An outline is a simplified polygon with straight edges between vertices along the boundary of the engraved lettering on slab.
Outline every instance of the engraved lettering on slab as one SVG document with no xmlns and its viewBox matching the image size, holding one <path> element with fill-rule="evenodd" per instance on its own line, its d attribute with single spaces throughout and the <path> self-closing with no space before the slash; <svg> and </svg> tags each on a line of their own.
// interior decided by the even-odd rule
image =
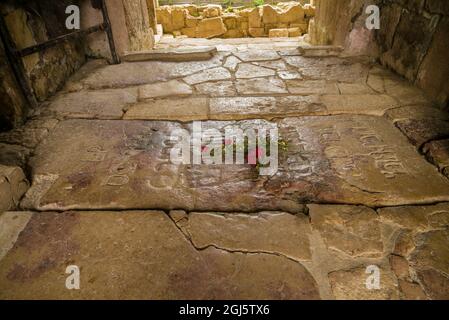
<svg viewBox="0 0 449 320">
<path fill-rule="evenodd" d="M 104 149 L 100 146 L 92 146 L 94 147 L 89 147 L 86 151 L 86 153 L 82 156 L 81 161 L 90 162 L 100 162 L 104 161 L 107 152 L 103 150 Z"/>
</svg>

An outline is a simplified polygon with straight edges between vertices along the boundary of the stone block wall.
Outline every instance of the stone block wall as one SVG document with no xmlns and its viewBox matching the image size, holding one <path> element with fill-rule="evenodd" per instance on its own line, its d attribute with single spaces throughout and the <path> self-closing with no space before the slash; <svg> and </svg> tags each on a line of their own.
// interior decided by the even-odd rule
<svg viewBox="0 0 449 320">
<path fill-rule="evenodd" d="M 286 36 L 295 37 L 307 33 L 309 21 L 315 14 L 315 8 L 310 4 L 301 5 L 299 2 L 288 2 L 286 3 L 279 3 L 275 6 L 269 5 L 264 5 L 259 7 L 247 8 L 232 8 L 224 10 L 220 5 L 207 5 L 203 6 L 189 5 L 162 6 L 157 9 L 157 20 L 163 27 L 164 33 L 170 33 L 176 36 L 185 36 L 197 38 L 211 38 L 215 37 L 226 38 L 259 37 L 274 36 L 272 37 Z"/>
<path fill-rule="evenodd" d="M 70 4 L 77 4 L 79 1 L 63 0 L 56 2 L 49 0 L 28 0 L 26 1 L 5 1 L 0 4 L 0 13 L 3 15 L 10 34 L 18 49 L 22 49 L 35 44 L 40 43 L 67 33 L 65 26 L 65 8 Z M 22 58 L 32 88 L 38 101 L 44 101 L 62 87 L 66 79 L 83 65 L 85 61 L 85 49 L 81 40 L 72 40 Z M 2 106 L 0 112 L 1 126 L 0 130 L 10 129 L 23 121 L 27 113 L 27 107 L 4 54 L 3 43 L 0 49 L 1 60 L 0 65 L 0 77 L 2 81 L 0 85 L 0 99 Z"/>
<path fill-rule="evenodd" d="M 438 105 L 449 108 L 449 65 L 448 61 L 449 49 L 449 1 L 445 0 L 383 0 L 380 5 L 381 13 L 381 28 L 377 33 L 376 39 L 380 49 L 380 59 L 383 64 L 406 78 L 424 90 Z"/>
</svg>

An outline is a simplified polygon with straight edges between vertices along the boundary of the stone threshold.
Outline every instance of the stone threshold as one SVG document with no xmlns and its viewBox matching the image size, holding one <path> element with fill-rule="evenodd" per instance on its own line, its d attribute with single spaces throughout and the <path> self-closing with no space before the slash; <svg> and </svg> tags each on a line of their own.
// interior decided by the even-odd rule
<svg viewBox="0 0 449 320">
<path fill-rule="evenodd" d="M 208 60 L 212 58 L 217 52 L 216 46 L 196 46 L 194 47 L 188 47 L 173 49 L 160 49 L 127 53 L 122 57 L 123 61 L 131 62 L 144 61 L 170 61 L 174 62 L 191 61 L 195 61 Z"/>
</svg>

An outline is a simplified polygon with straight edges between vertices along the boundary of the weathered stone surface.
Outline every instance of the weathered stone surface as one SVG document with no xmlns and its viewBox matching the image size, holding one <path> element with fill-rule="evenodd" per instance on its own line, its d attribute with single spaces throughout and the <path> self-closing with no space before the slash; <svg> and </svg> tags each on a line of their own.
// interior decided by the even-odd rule
<svg viewBox="0 0 449 320">
<path fill-rule="evenodd" d="M 441 140 L 435 141 L 428 143 L 424 146 L 423 150 L 426 155 L 427 159 L 428 159 L 433 163 L 438 166 L 438 168 L 442 171 L 449 177 L 449 139 L 445 140 Z"/>
<path fill-rule="evenodd" d="M 416 237 L 416 241 L 417 247 L 411 255 L 410 261 L 416 272 L 418 278 L 422 284 L 427 294 L 433 299 L 449 299 L 449 230 L 446 226 L 449 226 L 449 220 L 447 220 L 445 229 L 431 231 L 421 234 Z M 449 216 L 449 211 L 447 211 L 445 216 Z"/>
<path fill-rule="evenodd" d="M 205 82 L 210 81 L 223 80 L 227 80 L 231 78 L 231 76 L 230 72 L 226 69 L 221 67 L 216 67 L 218 68 L 208 69 L 206 70 L 189 76 L 185 78 L 184 79 L 185 82 L 191 85 Z"/>
<path fill-rule="evenodd" d="M 298 72 L 296 71 L 292 71 L 286 70 L 284 71 L 278 71 L 277 74 L 281 79 L 286 80 L 293 80 L 298 79 L 296 80 L 302 79 L 302 75 Z"/>
<path fill-rule="evenodd" d="M 367 266 L 361 266 L 348 270 L 337 271 L 329 274 L 329 279 L 332 289 L 332 291 L 336 299 L 341 300 L 394 300 L 399 298 L 397 290 L 398 284 L 393 274 L 388 269 L 382 268 L 380 269 L 381 276 L 380 289 L 373 289 L 369 290 L 366 286 L 366 280 L 369 275 L 365 272 Z"/>
<path fill-rule="evenodd" d="M 268 78 L 262 78 L 244 79 L 240 79 L 236 81 L 236 89 L 239 94 L 248 95 L 258 95 L 277 94 L 288 93 L 285 85 L 283 81 L 279 79 L 274 77 Z"/>
<path fill-rule="evenodd" d="M 140 101 L 141 100 L 164 97 L 175 96 L 183 96 L 192 95 L 193 91 L 190 86 L 178 80 L 172 80 L 170 81 L 152 84 L 147 85 L 139 87 L 139 91 L 138 92 Z"/>
<path fill-rule="evenodd" d="M 423 290 L 419 284 L 405 280 L 399 279 L 398 282 L 399 289 L 401 293 L 401 298 L 407 300 L 428 300 L 428 298 Z"/>
<path fill-rule="evenodd" d="M 449 204 L 445 203 L 441 203 L 433 206 L 406 206 L 391 208 L 383 208 L 378 210 L 382 221 L 396 225 L 403 229 L 412 230 L 416 232 L 422 232 L 427 231 L 433 228 L 443 228 L 449 225 Z"/>
<path fill-rule="evenodd" d="M 19 145 L 9 144 L 0 143 L 0 165 L 11 166 L 25 167 L 28 159 L 31 153 L 31 150 L 25 147 Z"/>
<path fill-rule="evenodd" d="M 279 158 L 279 171 L 273 177 L 259 176 L 252 166 L 245 165 L 175 165 L 170 162 L 169 154 L 174 143 L 167 142 L 174 129 L 191 128 L 191 124 L 182 126 L 177 123 L 129 121 L 110 121 L 106 122 L 74 120 L 63 121 L 37 149 L 31 165 L 33 169 L 33 185 L 23 203 L 24 207 L 44 210 L 132 208 L 180 208 L 185 210 L 232 211 L 243 212 L 261 210 L 295 212 L 301 209 L 301 201 L 310 201 L 364 204 L 371 206 L 398 205 L 413 203 L 425 203 L 449 200 L 449 181 L 417 153 L 388 121 L 382 118 L 363 116 L 334 116 L 325 118 L 317 117 L 289 118 L 279 122 L 280 135 L 289 145 L 288 151 Z M 246 121 L 237 123 L 244 127 L 250 126 L 271 128 L 274 124 L 262 121 Z M 233 122 L 208 122 L 203 124 L 204 128 L 214 127 L 222 130 Z M 217 198 L 218 189 L 222 195 Z"/>
<path fill-rule="evenodd" d="M 320 100 L 327 108 L 332 113 L 343 113 L 366 114 L 380 116 L 384 114 L 386 110 L 393 108 L 398 107 L 396 101 L 387 95 L 325 95 L 321 96 Z"/>
<path fill-rule="evenodd" d="M 402 80 L 398 80 L 397 78 L 387 78 L 383 80 L 386 93 L 391 96 L 398 100 L 401 106 L 416 105 L 422 105 L 426 106 L 430 105 L 430 101 L 426 98 L 424 94 L 421 90 Z"/>
<path fill-rule="evenodd" d="M 5 256 L 8 251 L 12 248 L 17 239 L 17 238 L 28 222 L 31 217 L 31 213 L 27 212 L 4 212 L 0 214 L 0 260 Z"/>
<path fill-rule="evenodd" d="M 210 38 L 218 36 L 225 34 L 227 30 L 225 26 L 221 17 L 215 17 L 213 18 L 204 19 L 200 21 L 199 20 L 196 30 L 196 37 L 201 38 Z"/>
<path fill-rule="evenodd" d="M 234 56 L 229 56 L 226 60 L 223 66 L 231 70 L 231 71 L 235 71 L 238 65 L 241 61 L 237 58 Z"/>
<path fill-rule="evenodd" d="M 249 12 L 248 16 L 249 28 L 261 28 L 262 26 L 262 20 L 261 13 L 259 9 L 260 8 L 254 8 Z"/>
<path fill-rule="evenodd" d="M 334 95 L 339 94 L 338 88 L 334 82 L 328 82 L 324 80 L 290 80 L 292 81 L 287 80 L 286 82 L 290 93 L 304 95 L 319 94 Z"/>
<path fill-rule="evenodd" d="M 428 107 L 421 105 L 417 105 L 413 106 L 409 106 L 397 108 L 389 110 L 385 113 L 385 116 L 392 121 L 395 122 L 402 120 L 415 119 L 430 119 L 449 120 L 449 113 L 440 109 Z"/>
<path fill-rule="evenodd" d="M 14 246 L 0 263 L 0 298 L 5 299 L 25 299 L 29 298 L 58 299 L 319 299 L 317 284 L 307 270 L 299 263 L 277 255 L 261 253 L 245 254 L 212 248 L 197 250 L 186 239 L 165 213 L 153 211 L 138 212 L 83 212 L 34 214 Z M 81 290 L 67 290 L 64 285 L 66 277 L 65 270 L 70 263 L 82 267 Z M 116 275 L 112 281 L 111 275 Z"/>
<path fill-rule="evenodd" d="M 274 51 L 270 50 L 249 50 L 247 51 L 239 52 L 235 52 L 234 55 L 235 55 L 241 60 L 247 62 L 258 61 L 262 61 L 277 60 L 281 57 Z"/>
<path fill-rule="evenodd" d="M 254 65 L 253 64 L 245 63 L 241 63 L 238 67 L 236 74 L 236 78 L 241 79 L 248 79 L 260 77 L 274 76 L 275 75 L 275 71 L 271 69 Z"/>
<path fill-rule="evenodd" d="M 339 90 L 342 95 L 369 94 L 375 94 L 375 92 L 368 86 L 362 83 L 337 83 Z"/>
<path fill-rule="evenodd" d="M 195 86 L 196 90 L 201 94 L 212 96 L 234 96 L 236 95 L 236 91 L 234 87 L 234 85 L 232 81 L 218 81 L 216 82 L 212 82 L 202 83 Z"/>
<path fill-rule="evenodd" d="M 210 119 L 225 120 L 268 118 L 287 116 L 294 116 L 320 114 L 326 113 L 326 109 L 318 103 L 318 98 L 313 96 L 300 97 L 298 96 L 286 96 L 282 97 L 244 97 L 218 98 L 210 100 Z"/>
<path fill-rule="evenodd" d="M 320 232 L 321 235 L 330 249 L 336 250 L 355 257 L 359 256 L 376 257 L 382 256 L 383 248 L 379 220 L 375 211 L 367 207 L 324 205 L 308 205 L 311 218 L 312 227 Z"/>
<path fill-rule="evenodd" d="M 343 48 L 339 46 L 305 46 L 301 48 L 302 50 L 302 55 L 305 57 L 332 57 L 339 56 L 343 50 Z"/>
<path fill-rule="evenodd" d="M 128 89 L 112 89 L 92 91 L 82 91 L 64 94 L 59 95 L 48 107 L 48 111 L 49 111 L 59 117 L 76 118 L 118 119 L 122 118 L 123 111 L 129 103 L 130 104 L 137 102 L 137 88 L 130 88 Z"/>
<path fill-rule="evenodd" d="M 164 62 L 152 61 L 142 62 L 122 63 L 118 65 L 111 65 L 99 68 L 79 81 L 81 86 L 91 89 L 110 88 L 114 87 L 118 88 L 153 83 L 161 81 L 165 81 L 171 78 L 185 76 L 204 70 L 217 67 L 223 62 L 220 56 L 216 56 L 208 61 L 182 62 Z"/>
<path fill-rule="evenodd" d="M 23 126 L 8 132 L 0 133 L 0 141 L 9 144 L 13 144 L 23 146 L 29 148 L 33 148 L 41 142 L 54 127 L 59 121 L 55 119 L 49 119 L 47 120 L 30 120 Z"/>
<path fill-rule="evenodd" d="M 368 75 L 369 70 L 369 66 L 358 62 L 340 58 L 332 57 L 321 58 L 296 56 L 284 56 L 284 60 L 289 64 L 300 69 L 298 70 L 306 77 L 316 80 L 325 80 L 345 82 L 364 82 Z"/>
<path fill-rule="evenodd" d="M 406 120 L 403 120 L 396 122 L 396 126 L 406 135 L 413 144 L 419 148 L 425 143 L 434 140 L 443 139 L 449 137 L 449 121 L 445 121 L 437 119 L 410 119 Z"/>
<path fill-rule="evenodd" d="M 281 29 L 270 29 L 269 32 L 269 38 L 278 38 L 289 37 L 289 30 L 285 28 Z"/>
<path fill-rule="evenodd" d="M 150 100 L 150 101 L 138 103 L 131 106 L 127 111 L 123 118 L 125 119 L 140 120 L 177 120 L 181 121 L 204 120 L 208 120 L 208 109 L 207 100 L 204 98 L 187 98 L 181 99 L 165 98 L 167 99 Z"/>
<path fill-rule="evenodd" d="M 248 32 L 250 36 L 255 38 L 262 37 L 265 35 L 265 29 L 260 27 L 256 28 L 252 28 L 250 27 L 248 31 Z"/>
<path fill-rule="evenodd" d="M 172 49 L 155 49 L 147 51 L 140 51 L 128 53 L 122 56 L 122 60 L 130 62 L 143 61 L 149 61 L 153 60 L 158 61 L 193 61 L 208 60 L 212 58 L 217 51 L 216 47 L 210 46 L 198 46 L 194 47 L 187 47 Z M 185 33 L 185 28 L 183 28 L 183 29 Z"/>
<path fill-rule="evenodd" d="M 252 215 L 235 213 L 227 214 L 199 213 L 190 213 L 187 218 L 187 222 L 183 222 L 183 227 L 197 248 L 205 248 L 212 246 L 232 251 L 253 253 L 262 252 L 282 255 L 298 261 L 303 260 L 310 260 L 311 256 L 309 240 L 310 228 L 307 217 L 303 214 L 293 215 L 288 213 L 264 212 Z"/>
<path fill-rule="evenodd" d="M 5 211 L 12 210 L 16 209 L 18 205 L 20 200 L 27 190 L 29 186 L 28 182 L 21 168 L 17 167 L 11 167 L 0 165 L 0 213 Z"/>
<path fill-rule="evenodd" d="M 259 66 L 272 69 L 279 71 L 284 71 L 288 68 L 286 64 L 281 59 L 279 60 L 264 61 L 258 62 L 253 62 L 253 64 Z"/>
</svg>

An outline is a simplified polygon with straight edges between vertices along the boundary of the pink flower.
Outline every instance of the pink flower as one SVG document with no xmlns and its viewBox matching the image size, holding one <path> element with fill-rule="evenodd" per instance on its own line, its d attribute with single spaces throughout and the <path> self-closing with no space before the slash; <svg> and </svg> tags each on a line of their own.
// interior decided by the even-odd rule
<svg viewBox="0 0 449 320">
<path fill-rule="evenodd" d="M 202 146 L 201 149 L 202 154 L 203 153 L 208 152 L 208 147 L 206 146 Z"/>
<path fill-rule="evenodd" d="M 263 152 L 263 148 L 255 148 L 257 149 L 250 150 L 248 153 L 248 164 L 252 164 L 253 165 L 257 164 L 257 158 L 259 158 L 262 156 Z"/>
<path fill-rule="evenodd" d="M 225 139 L 225 145 L 229 145 L 233 144 L 233 139 Z"/>
</svg>

